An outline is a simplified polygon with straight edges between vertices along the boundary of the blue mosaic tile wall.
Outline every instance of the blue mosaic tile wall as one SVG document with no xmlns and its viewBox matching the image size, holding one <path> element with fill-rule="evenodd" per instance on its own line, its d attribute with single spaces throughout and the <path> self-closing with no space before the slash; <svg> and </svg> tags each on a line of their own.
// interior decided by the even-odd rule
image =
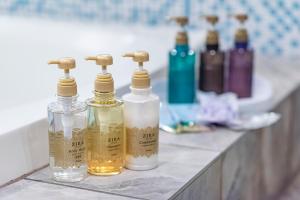
<svg viewBox="0 0 300 200">
<path fill-rule="evenodd" d="M 221 18 L 218 28 L 221 32 L 223 49 L 231 46 L 233 38 L 232 37 L 237 24 L 234 20 L 228 18 L 228 14 L 239 12 L 248 12 L 250 19 L 247 24 L 250 34 L 252 44 L 260 53 L 282 55 L 282 54 L 295 55 L 300 54 L 300 0 L 203 0 L 0 0 L 0 13 L 3 14 L 29 16 L 34 16 L 59 19 L 90 21 L 116 23 L 142 23 L 151 26 L 166 25 L 164 20 L 166 16 L 181 14 L 188 15 L 191 19 L 190 29 L 205 29 L 207 26 L 205 22 L 198 17 L 203 14 L 218 14 Z"/>
</svg>

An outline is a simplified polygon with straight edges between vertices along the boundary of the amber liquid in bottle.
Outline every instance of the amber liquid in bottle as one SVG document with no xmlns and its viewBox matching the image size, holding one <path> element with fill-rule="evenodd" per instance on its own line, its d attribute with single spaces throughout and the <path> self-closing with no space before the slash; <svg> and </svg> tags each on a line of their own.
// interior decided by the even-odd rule
<svg viewBox="0 0 300 200">
<path fill-rule="evenodd" d="M 105 93 L 95 92 L 95 97 L 89 100 L 88 101 L 88 125 L 86 137 L 87 147 L 87 151 L 88 173 L 95 175 L 112 175 L 119 174 L 124 166 L 125 154 L 125 133 L 123 115 L 123 103 L 115 98 L 113 93 Z"/>
</svg>

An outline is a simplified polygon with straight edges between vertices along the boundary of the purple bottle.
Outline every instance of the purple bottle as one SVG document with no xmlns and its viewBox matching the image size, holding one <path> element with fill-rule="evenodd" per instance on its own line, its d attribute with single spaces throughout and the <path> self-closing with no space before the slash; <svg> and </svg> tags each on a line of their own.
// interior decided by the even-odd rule
<svg viewBox="0 0 300 200">
<path fill-rule="evenodd" d="M 235 34 L 235 48 L 229 51 L 229 62 L 227 78 L 228 78 L 227 87 L 227 91 L 236 93 L 239 98 L 243 98 L 252 97 L 253 68 L 254 53 L 253 50 L 248 48 L 248 37 L 247 30 L 243 26 L 244 22 L 248 19 L 248 16 L 244 14 L 239 14 L 234 17 L 241 23 L 242 27 L 237 30 Z"/>
</svg>

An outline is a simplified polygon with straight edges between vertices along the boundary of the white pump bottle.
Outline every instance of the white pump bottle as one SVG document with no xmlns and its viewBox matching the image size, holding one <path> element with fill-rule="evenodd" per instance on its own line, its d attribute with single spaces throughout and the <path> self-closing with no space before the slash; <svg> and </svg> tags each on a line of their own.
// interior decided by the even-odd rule
<svg viewBox="0 0 300 200">
<path fill-rule="evenodd" d="M 126 145 L 126 160 L 125 164 L 126 168 L 133 170 L 148 170 L 154 168 L 158 165 L 158 153 L 159 131 L 159 97 L 153 93 L 150 84 L 150 77 L 147 70 L 143 69 L 143 62 L 149 61 L 149 53 L 142 51 L 124 54 L 124 57 L 131 57 L 133 61 L 138 62 L 139 66 L 132 76 L 131 93 L 126 94 L 123 96 L 124 104 L 124 113 L 126 133 L 127 142 Z"/>
</svg>

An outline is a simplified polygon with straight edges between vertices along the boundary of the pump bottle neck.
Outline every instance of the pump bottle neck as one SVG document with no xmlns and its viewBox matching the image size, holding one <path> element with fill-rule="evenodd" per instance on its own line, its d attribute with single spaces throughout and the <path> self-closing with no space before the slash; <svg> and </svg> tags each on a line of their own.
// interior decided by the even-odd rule
<svg viewBox="0 0 300 200">
<path fill-rule="evenodd" d="M 115 96 L 114 92 L 99 92 L 95 91 L 94 94 L 95 94 L 94 99 L 95 103 L 100 104 L 114 104 L 115 102 Z"/>
<path fill-rule="evenodd" d="M 138 88 L 130 87 L 132 94 L 144 96 L 146 96 L 150 95 L 152 91 L 152 87 L 144 88 L 140 89 Z"/>
<path fill-rule="evenodd" d="M 238 49 L 247 49 L 248 47 L 248 42 L 235 42 L 235 48 Z"/>
<path fill-rule="evenodd" d="M 187 44 L 177 44 L 176 43 L 175 48 L 178 53 L 184 52 L 187 53 L 189 50 L 189 45 Z"/>
<path fill-rule="evenodd" d="M 206 50 L 209 51 L 218 51 L 219 49 L 219 44 L 218 43 L 216 44 L 206 44 Z"/>
<path fill-rule="evenodd" d="M 66 96 L 68 97 L 61 96 L 57 96 L 57 102 L 63 104 L 69 104 L 77 102 L 78 96 L 79 95 L 74 95 L 76 96 Z"/>
</svg>

